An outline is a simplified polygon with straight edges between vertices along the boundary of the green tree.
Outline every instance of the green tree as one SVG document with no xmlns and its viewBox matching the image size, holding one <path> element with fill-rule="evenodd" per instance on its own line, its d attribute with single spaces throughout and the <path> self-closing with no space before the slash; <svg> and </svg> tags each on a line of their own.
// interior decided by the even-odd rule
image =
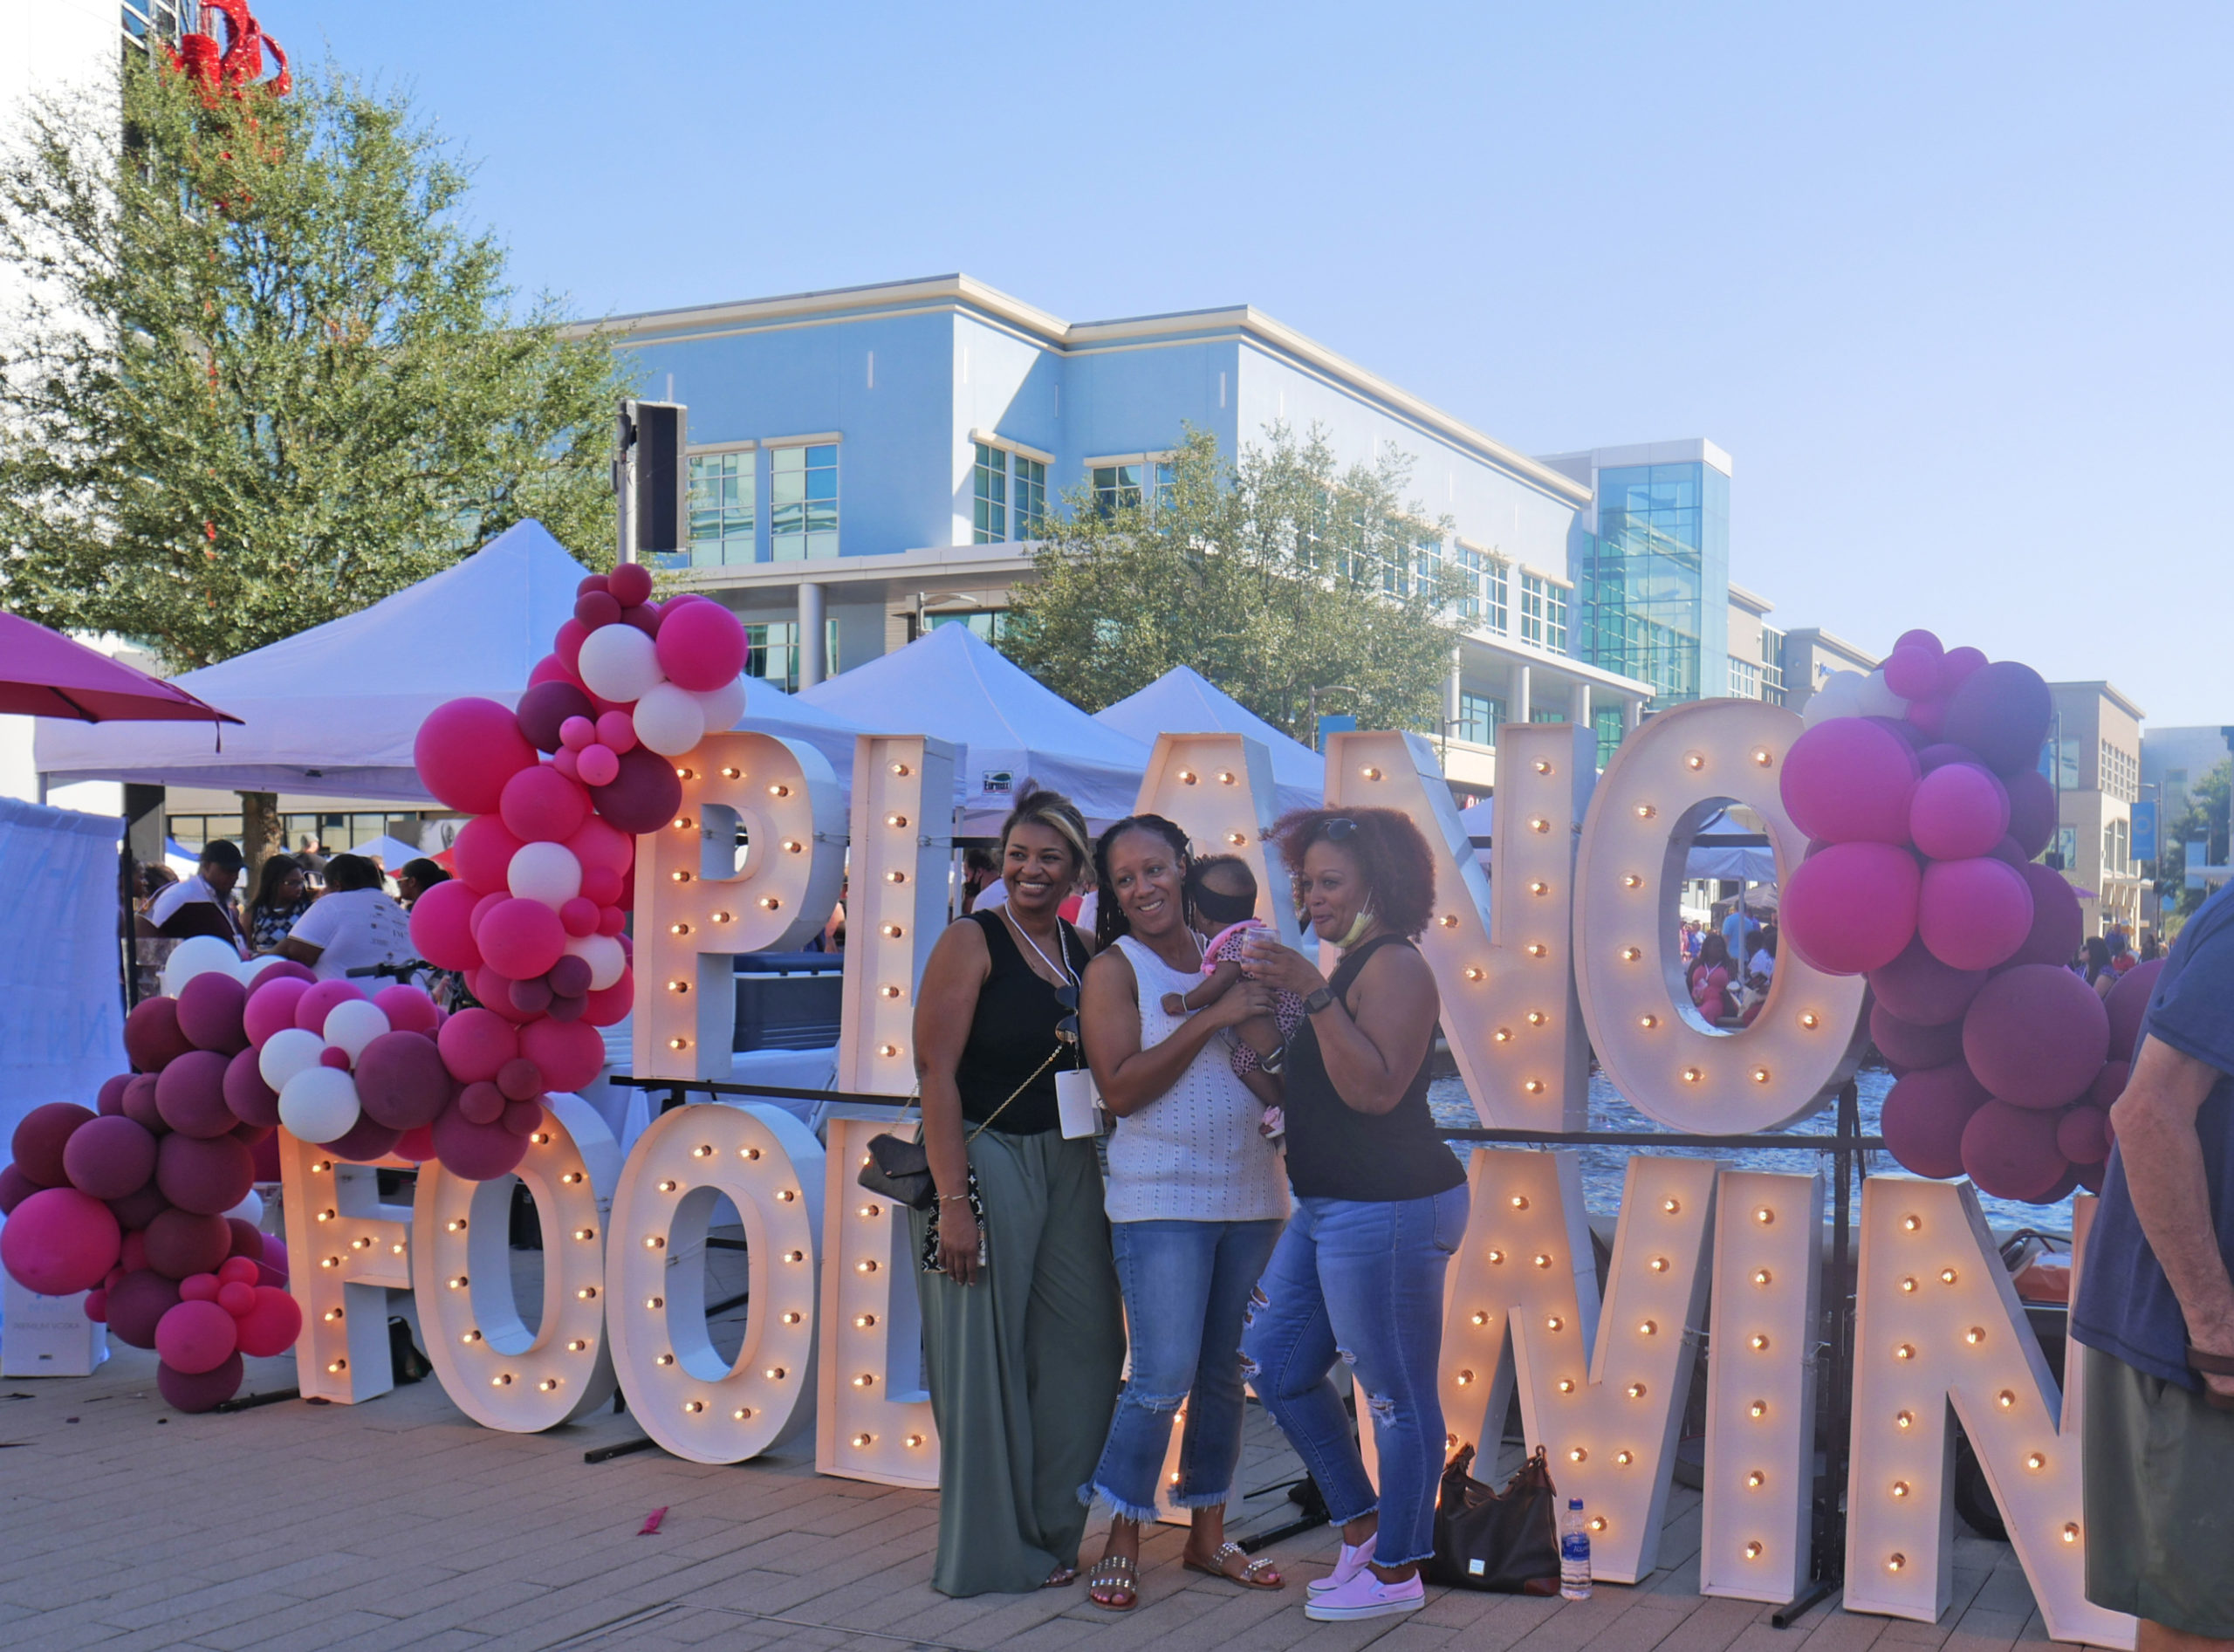
<svg viewBox="0 0 2234 1652">
<path fill-rule="evenodd" d="M 2186 809 L 2178 818 L 2160 823 L 2160 856 L 2155 887 L 2159 894 L 2176 903 L 2175 909 L 2183 918 L 2200 907 L 2207 891 L 2185 888 L 2186 846 L 2191 840 L 2207 844 L 2208 864 L 2225 865 L 2230 850 L 2230 792 L 2234 792 L 2234 758 L 2224 759 L 2186 787 Z"/>
<path fill-rule="evenodd" d="M 1323 430 L 1299 438 L 1278 423 L 1230 463 L 1222 458 L 1215 435 L 1190 428 L 1162 497 L 1100 498 L 1087 487 L 1066 496 L 1066 513 L 1048 521 L 1033 583 L 1019 586 L 1001 648 L 1043 682 L 1092 711 L 1100 709 L 1185 663 L 1267 721 L 1308 742 L 1315 710 L 1356 715 L 1361 726 L 1438 730 L 1463 580 L 1441 557 L 1450 524 L 1406 498 L 1411 460 L 1385 452 L 1375 465 L 1340 469 Z"/>
<path fill-rule="evenodd" d="M 505 281 L 504 248 L 462 222 L 468 171 L 399 97 L 373 93 L 332 66 L 298 78 L 292 95 L 209 93 L 182 73 L 134 58 L 123 69 L 121 130 L 114 83 L 38 100 L 0 167 L 0 253 L 25 289 L 0 330 L 0 602 L 48 624 L 117 632 L 149 641 L 175 668 L 209 663 L 351 612 L 448 566 L 506 526 L 536 517 L 578 555 L 609 560 L 613 530 L 606 443 L 620 377 L 607 341 L 564 339 L 550 298 L 522 304 Z"/>
</svg>

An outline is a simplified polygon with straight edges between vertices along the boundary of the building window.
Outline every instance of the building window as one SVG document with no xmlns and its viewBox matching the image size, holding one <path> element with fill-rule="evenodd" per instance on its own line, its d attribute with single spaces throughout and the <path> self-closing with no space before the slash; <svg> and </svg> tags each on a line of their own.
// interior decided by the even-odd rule
<svg viewBox="0 0 2234 1652">
<path fill-rule="evenodd" d="M 2138 799 L 2138 761 L 2135 756 L 2105 740 L 2100 740 L 2098 757 L 2099 771 L 2099 789 L 2107 794 L 2129 803 Z"/>
<path fill-rule="evenodd" d="M 778 447 L 771 451 L 771 550 L 774 561 L 833 559 L 839 554 L 839 449 L 836 444 Z"/>
<path fill-rule="evenodd" d="M 1550 708 L 1532 708 L 1530 721 L 1534 723 L 1560 723 L 1568 720 L 1564 710 Z"/>
<path fill-rule="evenodd" d="M 2058 868 L 2069 873 L 2077 871 L 2077 827 L 2072 825 L 2062 825 L 2058 827 L 2052 852 L 2055 856 Z"/>
<path fill-rule="evenodd" d="M 2130 874 L 2134 869 L 2129 856 L 2129 822 L 2121 817 L 2106 822 L 2102 833 L 2102 869 L 2106 874 Z"/>
<path fill-rule="evenodd" d="M 1045 463 L 1018 454 L 1011 456 L 1015 537 L 1019 539 L 1037 538 L 1044 533 L 1045 524 Z"/>
<path fill-rule="evenodd" d="M 1175 465 L 1170 462 L 1158 461 L 1153 464 L 1155 490 L 1153 506 L 1154 511 L 1162 511 L 1172 505 L 1175 499 Z"/>
<path fill-rule="evenodd" d="M 798 691 L 798 627 L 793 620 L 745 623 L 748 648 L 744 675 L 771 683 L 790 694 Z M 840 671 L 837 620 L 833 618 L 826 620 L 825 675 L 834 676 Z"/>
<path fill-rule="evenodd" d="M 1524 572 L 1521 577 L 1521 639 L 1553 653 L 1564 654 L 1566 650 L 1566 593 L 1564 587 L 1538 575 Z"/>
<path fill-rule="evenodd" d="M 1092 473 L 1093 491 L 1097 507 L 1105 517 L 1121 510 L 1139 508 L 1142 504 L 1141 483 L 1142 467 L 1139 463 L 1095 467 Z"/>
<path fill-rule="evenodd" d="M 974 513 L 974 543 L 981 544 L 1004 542 L 1007 538 L 1007 454 L 1003 450 L 982 442 L 975 444 L 975 463 L 973 469 Z"/>
<path fill-rule="evenodd" d="M 1761 668 L 1758 663 L 1737 656 L 1730 656 L 1728 664 L 1729 675 L 1728 693 L 1733 697 L 1752 700 L 1761 699 Z"/>
<path fill-rule="evenodd" d="M 926 616 L 929 628 L 934 630 L 952 625 L 962 625 L 989 643 L 997 643 L 1005 633 L 1008 613 L 1006 609 L 991 609 L 942 613 Z"/>
<path fill-rule="evenodd" d="M 1508 634 L 1510 630 L 1509 567 L 1501 560 L 1492 558 L 1488 560 L 1484 575 L 1484 623 L 1488 630 L 1499 634 Z"/>
<path fill-rule="evenodd" d="M 1597 748 L 1596 764 L 1601 771 L 1609 764 L 1626 732 L 1624 713 L 1621 706 L 1593 708 L 1593 723 Z"/>
<path fill-rule="evenodd" d="M 1500 698 L 1462 690 L 1459 702 L 1459 717 L 1455 734 L 1457 738 L 1484 746 L 1495 746 L 1497 730 L 1505 719 L 1505 703 Z"/>
<path fill-rule="evenodd" d="M 745 451 L 692 455 L 689 460 L 689 545 L 686 552 L 664 553 L 655 559 L 661 567 L 704 567 L 750 563 L 756 559 L 757 453 Z"/>
</svg>

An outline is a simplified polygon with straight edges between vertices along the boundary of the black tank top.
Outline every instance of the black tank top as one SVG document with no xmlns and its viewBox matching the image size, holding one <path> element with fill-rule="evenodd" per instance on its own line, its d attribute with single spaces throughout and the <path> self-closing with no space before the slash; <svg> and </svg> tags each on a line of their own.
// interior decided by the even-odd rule
<svg viewBox="0 0 2234 1652">
<path fill-rule="evenodd" d="M 1075 1011 L 1059 1004 L 1056 988 L 1029 965 L 1009 924 L 997 908 L 970 914 L 983 933 L 990 960 L 990 970 L 980 991 L 975 1014 L 956 1073 L 964 1121 L 979 1123 L 1000 1111 L 991 1128 L 1009 1134 L 1035 1134 L 1059 1128 L 1055 1073 L 1082 1062 L 1078 1044 L 1064 1044 L 1056 1038 L 1055 1025 Z M 1090 955 L 1072 926 L 1066 921 L 1058 928 L 1065 961 L 1075 975 L 1082 972 Z M 1003 1109 L 1002 1105 L 1021 1085 L 1026 1086 Z"/>
<path fill-rule="evenodd" d="M 1436 1132 L 1427 1101 L 1429 1063 L 1426 1056 L 1395 1108 L 1378 1116 L 1360 1112 L 1345 1104 L 1327 1074 L 1314 1023 L 1307 1018 L 1291 1043 L 1285 1060 L 1284 1103 L 1286 1123 L 1286 1162 L 1294 1194 L 1362 1202 L 1390 1202 L 1431 1196 L 1464 1182 L 1464 1170 Z M 1385 944 L 1412 944 L 1401 936 L 1384 934 L 1346 955 L 1328 984 L 1347 1011 L 1347 994 L 1367 960 Z"/>
</svg>

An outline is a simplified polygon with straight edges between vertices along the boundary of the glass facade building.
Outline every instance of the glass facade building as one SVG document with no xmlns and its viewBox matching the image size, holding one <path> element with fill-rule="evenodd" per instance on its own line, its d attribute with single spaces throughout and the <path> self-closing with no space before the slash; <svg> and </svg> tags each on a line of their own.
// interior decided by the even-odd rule
<svg viewBox="0 0 2234 1652">
<path fill-rule="evenodd" d="M 1658 706 L 1723 694 L 1727 690 L 1730 476 L 1712 463 L 1694 462 L 1623 465 L 1596 470 L 1597 532 L 1582 536 L 1576 559 L 1577 653 L 1592 663 L 1653 683 Z"/>
</svg>

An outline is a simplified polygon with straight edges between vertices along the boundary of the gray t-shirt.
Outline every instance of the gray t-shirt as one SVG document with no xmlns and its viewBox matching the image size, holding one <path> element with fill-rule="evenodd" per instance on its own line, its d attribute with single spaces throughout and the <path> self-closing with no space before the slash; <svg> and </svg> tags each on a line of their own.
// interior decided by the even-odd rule
<svg viewBox="0 0 2234 1652">
<path fill-rule="evenodd" d="M 312 970 L 319 979 L 340 978 L 350 970 L 379 963 L 404 962 L 415 956 L 409 936 L 408 914 L 393 898 L 378 889 L 331 891 L 317 900 L 296 923 L 288 938 L 323 949 Z M 368 993 L 388 983 L 368 977 L 363 982 Z"/>
</svg>

